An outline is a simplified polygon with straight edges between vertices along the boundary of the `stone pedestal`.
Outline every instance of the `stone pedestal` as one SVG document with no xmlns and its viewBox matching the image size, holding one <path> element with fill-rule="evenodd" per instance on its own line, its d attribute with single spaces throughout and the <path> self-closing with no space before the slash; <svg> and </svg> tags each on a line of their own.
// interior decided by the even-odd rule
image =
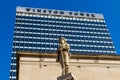
<svg viewBox="0 0 120 80">
<path fill-rule="evenodd" d="M 77 79 L 72 73 L 68 73 L 68 74 L 61 76 L 57 77 L 57 80 L 77 80 Z"/>
</svg>

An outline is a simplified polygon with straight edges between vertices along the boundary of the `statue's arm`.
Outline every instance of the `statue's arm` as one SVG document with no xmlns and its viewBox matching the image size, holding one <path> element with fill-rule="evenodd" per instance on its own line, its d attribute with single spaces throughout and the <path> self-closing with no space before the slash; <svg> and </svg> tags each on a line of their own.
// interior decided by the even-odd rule
<svg viewBox="0 0 120 80">
<path fill-rule="evenodd" d="M 69 50 L 70 48 L 69 44 L 64 44 L 66 45 L 62 48 Z"/>
<path fill-rule="evenodd" d="M 56 62 L 59 62 L 59 50 L 57 48 L 56 53 L 57 56 L 56 57 Z"/>
</svg>

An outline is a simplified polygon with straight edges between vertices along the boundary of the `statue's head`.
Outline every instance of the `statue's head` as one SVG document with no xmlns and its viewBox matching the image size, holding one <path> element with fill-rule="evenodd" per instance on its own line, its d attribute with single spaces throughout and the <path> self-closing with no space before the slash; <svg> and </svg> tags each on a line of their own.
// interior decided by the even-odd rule
<svg viewBox="0 0 120 80">
<path fill-rule="evenodd" d="M 60 37 L 59 39 L 59 43 L 66 43 L 66 39 L 64 37 Z"/>
</svg>

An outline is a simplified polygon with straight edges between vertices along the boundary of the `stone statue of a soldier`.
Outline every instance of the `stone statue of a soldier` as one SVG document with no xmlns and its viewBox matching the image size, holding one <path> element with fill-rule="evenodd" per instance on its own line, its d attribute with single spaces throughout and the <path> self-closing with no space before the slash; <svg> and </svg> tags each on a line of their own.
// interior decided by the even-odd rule
<svg viewBox="0 0 120 80">
<path fill-rule="evenodd" d="M 62 69 L 62 75 L 64 75 L 68 73 L 69 73 L 69 61 L 70 55 L 69 51 L 70 47 L 68 43 L 67 43 L 65 38 L 61 37 L 60 39 L 59 37 L 59 46 L 57 50 L 57 57 L 56 61 L 59 62 L 60 62 Z"/>
</svg>

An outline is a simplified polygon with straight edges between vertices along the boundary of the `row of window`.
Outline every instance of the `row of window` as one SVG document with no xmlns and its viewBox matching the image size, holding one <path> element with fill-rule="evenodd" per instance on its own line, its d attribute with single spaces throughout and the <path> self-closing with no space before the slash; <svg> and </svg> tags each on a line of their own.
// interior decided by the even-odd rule
<svg viewBox="0 0 120 80">
<path fill-rule="evenodd" d="M 114 52 L 113 50 L 108 52 L 106 51 L 102 51 L 98 50 L 94 51 L 95 50 L 88 51 L 90 50 L 78 51 L 77 51 L 73 50 L 75 51 L 70 51 L 70 53 L 75 54 L 115 54 L 115 50 Z M 16 48 L 16 50 L 23 51 L 29 51 L 36 52 L 40 52 L 45 53 L 43 52 L 47 53 L 45 52 L 50 53 L 55 53 L 55 50 L 48 50 L 50 49 L 46 50 L 44 49 L 38 49 L 40 50 L 36 49 L 22 48 Z"/>
<path fill-rule="evenodd" d="M 44 18 L 37 18 L 39 19 L 35 18 L 34 19 L 32 18 L 25 18 L 21 17 L 23 18 L 16 18 L 16 22 L 28 22 L 26 21 L 33 23 L 46 22 L 50 22 L 48 23 L 53 22 L 58 23 L 56 22 L 60 23 L 58 22 L 69 24 L 77 24 L 81 23 L 94 24 L 98 24 L 105 25 L 105 23 L 103 22 L 96 22 L 84 21 L 76 20 L 78 21 L 72 20 L 66 20 L 58 19 Z"/>
<path fill-rule="evenodd" d="M 24 27 L 30 27 L 34 28 L 32 27 L 36 28 L 40 28 L 42 26 L 46 26 L 44 27 L 49 26 L 56 28 L 58 27 L 59 28 L 67 27 L 68 28 L 74 28 L 72 29 L 77 28 L 81 28 L 79 27 L 84 28 L 101 28 L 100 31 L 101 29 L 104 30 L 104 29 L 107 30 L 107 29 L 106 25 L 97 25 L 99 26 L 93 25 L 88 25 L 82 24 L 77 26 L 73 26 L 69 25 L 71 26 L 64 26 L 66 25 L 63 26 L 59 25 L 55 24 L 57 25 L 51 24 L 39 24 L 25 23 L 16 23 L 15 26 Z"/>
<path fill-rule="evenodd" d="M 80 37 L 74 37 L 64 36 L 62 35 L 62 37 L 66 37 L 65 38 L 69 40 L 67 41 L 72 41 L 77 42 L 75 41 L 80 42 L 88 42 L 86 41 L 91 42 L 92 42 L 103 43 L 101 42 L 108 43 L 112 43 L 111 39 L 95 38 L 87 38 L 83 37 L 79 38 Z M 18 36 L 18 35 L 13 37 L 18 38 L 23 38 L 24 41 L 24 38 L 32 39 L 36 39 L 39 40 L 40 38 L 40 40 L 44 37 L 44 38 L 48 39 L 52 38 L 51 39 L 53 38 L 54 40 L 55 38 L 58 39 L 61 37 L 61 36 L 43 36 L 45 35 L 40 36 L 36 36 L 32 35 L 28 36 L 23 35 L 25 36 L 20 35 Z M 45 39 L 42 40 L 45 41 Z M 42 38 L 41 39 L 41 37 L 42 37 Z"/>
<path fill-rule="evenodd" d="M 29 14 L 24 14 L 26 13 L 21 14 L 17 13 L 16 16 L 16 18 L 20 17 L 21 18 L 22 17 L 27 18 L 25 17 L 29 18 L 33 18 L 31 19 L 36 18 L 41 18 L 39 17 L 44 18 L 48 18 L 57 19 L 70 20 L 78 20 L 85 21 L 98 22 L 106 22 L 104 20 L 94 19 L 81 18 L 71 17 L 67 17 L 59 16 L 61 17 L 56 16 L 52 16 L 48 15 L 49 16 L 43 15 L 39 15 L 35 14 L 37 15 L 31 14 L 33 15 Z"/>
<path fill-rule="evenodd" d="M 21 20 L 17 20 L 16 23 L 23 23 L 30 24 L 34 24 L 38 25 L 43 24 L 55 25 L 68 26 L 77 26 L 78 27 L 84 25 L 89 25 L 87 26 L 91 25 L 96 26 L 102 26 L 100 25 L 105 26 L 105 24 L 93 24 L 83 23 L 75 24 L 71 23 L 73 24 L 68 23 L 70 24 L 64 23 L 57 22 L 59 23 L 55 22 L 48 22 L 42 21 L 44 22 L 40 21 L 29 21 Z"/>
<path fill-rule="evenodd" d="M 32 51 L 36 51 L 49 52 L 55 52 L 57 49 L 58 48 L 53 46 L 55 45 L 48 46 L 50 45 L 40 45 L 38 46 L 37 44 L 37 46 L 33 44 L 32 45 L 30 44 L 24 45 L 26 44 L 21 44 L 17 45 L 17 43 L 15 47 L 17 46 L 16 50 L 18 51 L 19 50 L 26 51 L 31 50 Z M 111 52 L 109 51 L 114 51 L 114 48 L 106 48 L 98 47 L 100 48 L 96 47 L 91 47 L 77 46 L 73 46 L 75 47 L 71 46 L 70 52 L 77 52 L 75 51 L 79 52 L 83 52 L 81 51 L 86 52 L 101 52 L 105 51 L 107 54 L 107 51 Z M 21 48 L 19 47 L 22 46 Z M 45 48 L 44 49 L 44 47 L 45 47 Z"/>
<path fill-rule="evenodd" d="M 92 34 L 94 35 L 86 33 L 85 34 L 81 33 L 79 35 L 76 33 L 77 34 L 73 33 L 71 34 L 73 35 L 66 33 L 62 33 L 61 31 L 61 34 L 57 33 L 53 33 L 54 35 L 49 34 L 51 33 L 33 33 L 32 35 L 32 32 L 25 32 L 21 31 L 20 34 L 17 30 L 14 35 L 16 36 L 20 36 L 31 37 L 36 37 L 36 38 L 38 37 L 42 37 L 55 38 L 55 37 L 58 38 L 61 36 L 63 36 L 70 39 L 70 38 L 73 39 L 73 38 L 80 39 L 82 38 L 87 40 L 90 39 L 94 40 L 95 39 L 105 39 L 110 40 L 111 39 L 109 35 L 105 35 L 101 34 L 102 35 L 98 34 Z M 55 34 L 56 34 L 56 35 L 55 36 Z"/>
<path fill-rule="evenodd" d="M 36 47 L 35 45 L 35 47 L 28 45 L 30 46 L 22 46 L 18 45 L 20 46 L 14 46 L 12 47 L 16 49 L 13 50 L 17 51 L 22 50 L 23 52 L 23 50 L 27 51 L 30 50 L 34 51 L 38 51 L 41 52 L 39 51 L 48 52 L 54 52 L 58 49 L 53 47 L 55 46 L 51 47 L 47 47 L 47 45 L 41 45 Z M 87 47 L 83 46 L 77 47 L 76 48 L 71 46 L 70 52 L 99 52 L 103 53 L 101 52 L 110 53 L 111 51 L 115 51 L 114 48 L 102 48 L 98 47 L 100 48 L 94 47 Z"/>
<path fill-rule="evenodd" d="M 75 21 L 77 20 L 69 20 L 59 19 L 55 19 L 49 18 L 51 19 L 41 18 L 37 19 L 27 18 L 16 18 L 16 21 L 19 20 L 34 21 L 38 21 L 49 22 L 56 22 L 69 23 L 79 24 L 82 23 L 88 23 L 97 24 L 101 24 L 105 25 L 105 22 L 95 22 L 91 21 L 93 22 L 80 20 Z"/>
<path fill-rule="evenodd" d="M 26 32 L 20 31 L 22 32 L 18 31 L 15 31 L 15 36 L 22 36 L 35 37 L 50 37 L 48 38 L 53 37 L 53 38 L 57 37 L 55 38 L 62 36 L 68 38 L 68 37 L 72 39 L 81 39 L 82 38 L 86 40 L 110 40 L 112 39 L 108 36 L 101 36 L 103 35 L 99 36 L 88 35 L 90 34 L 86 35 L 82 35 L 72 34 L 66 34 L 61 32 L 61 34 L 57 33 L 52 33 L 54 34 L 50 33 L 40 33 L 30 32 Z"/>
<path fill-rule="evenodd" d="M 93 44 L 91 45 L 91 44 L 80 44 L 80 45 L 74 45 L 74 44 L 70 44 L 71 46 L 70 47 L 71 47 L 71 49 L 82 49 L 83 48 L 84 49 L 84 48 L 88 48 L 88 49 L 98 49 L 99 50 L 99 49 L 109 50 L 109 49 L 113 49 L 113 47 L 112 47 L 113 45 L 96 45 L 96 44 Z M 35 43 L 34 44 L 33 43 L 21 43 L 20 41 L 19 43 L 14 43 L 13 46 L 28 46 L 28 47 L 45 47 L 45 48 L 49 48 L 50 49 L 50 48 L 57 48 L 58 46 L 57 44 L 54 43 L 51 43 L 51 44 L 48 43 L 47 45 L 46 43 L 36 43 L 36 44 Z M 19 43 L 20 43 L 20 44 Z"/>
<path fill-rule="evenodd" d="M 79 29 L 75 28 L 65 28 L 67 27 L 62 28 L 58 27 L 46 26 L 40 26 L 40 27 L 36 29 L 37 28 L 27 27 L 17 27 L 19 26 L 15 27 L 15 31 L 25 31 L 34 32 L 38 32 L 38 33 L 42 31 L 47 31 L 45 32 L 50 31 L 57 31 L 55 32 L 59 31 L 57 32 L 63 32 L 61 33 L 66 32 L 71 34 L 72 33 L 79 33 L 77 34 L 82 33 L 96 34 L 103 34 L 108 35 L 109 34 L 107 30 L 106 31 L 104 30 L 95 30 L 89 29 L 77 28 Z"/>
<path fill-rule="evenodd" d="M 28 26 L 24 27 L 23 26 L 16 26 L 15 29 L 27 29 L 28 30 L 30 29 L 30 30 L 51 30 L 51 31 L 56 31 L 57 30 L 57 31 L 64 31 L 64 32 L 80 32 L 80 31 L 87 31 L 86 34 L 87 32 L 94 32 L 94 33 L 96 32 L 97 33 L 98 32 L 98 33 L 101 32 L 102 35 L 104 33 L 107 32 L 108 33 L 107 29 L 99 29 L 99 28 L 96 28 L 96 29 L 95 28 L 83 28 L 82 26 L 81 28 L 73 28 L 73 27 L 54 27 L 54 26 L 42 26 L 43 25 L 39 26 L 39 28 L 36 28 L 33 25 L 32 27 L 28 27 Z M 102 33 L 102 32 L 104 32 Z"/>
<path fill-rule="evenodd" d="M 63 27 L 63 26 L 51 26 L 50 24 L 49 26 L 43 25 L 42 24 L 39 27 L 34 26 L 33 25 L 31 26 L 31 25 L 24 25 L 23 27 L 21 24 L 20 26 L 15 26 L 15 28 L 21 28 L 21 29 L 33 29 L 36 30 L 37 29 L 39 30 L 44 27 L 43 26 L 44 26 L 45 28 L 49 28 L 49 29 L 58 29 L 59 30 L 59 29 L 63 29 L 64 31 L 69 31 L 69 28 L 71 32 L 71 29 L 86 29 L 86 30 L 103 30 L 103 31 L 107 31 L 108 29 L 106 28 L 106 29 L 105 28 L 95 27 L 95 28 L 94 27 L 92 28 L 92 27 L 82 27 L 83 26 L 75 27 L 75 26 L 65 26 Z M 66 28 L 66 29 L 63 28 Z M 66 29 L 67 29 L 67 30 Z"/>
<path fill-rule="evenodd" d="M 49 40 L 54 41 L 58 41 L 59 37 L 60 36 L 52 37 L 54 36 L 44 37 L 40 37 L 36 36 L 38 37 L 33 36 L 35 37 L 22 36 L 14 36 L 14 41 L 18 40 L 19 41 L 25 41 L 23 40 L 29 41 L 33 41 L 34 42 L 35 41 L 36 42 L 40 40 L 44 41 Z M 99 43 L 112 43 L 111 41 L 107 41 L 93 40 L 84 40 L 83 38 L 79 39 L 75 38 L 76 39 L 69 37 L 64 37 L 68 40 L 66 41 L 75 42 L 86 42 Z"/>
<path fill-rule="evenodd" d="M 100 35 L 99 31 L 100 32 L 102 33 L 100 34 L 107 33 L 109 32 L 107 30 L 103 30 L 97 29 L 96 30 L 94 29 L 80 28 L 71 28 L 65 27 L 61 28 L 59 27 L 45 26 L 41 26 L 37 29 L 36 28 L 22 27 L 18 27 L 14 28 L 19 30 L 20 28 L 21 30 L 24 29 L 22 30 L 27 29 L 26 31 L 29 30 L 33 31 L 37 30 L 39 31 L 39 30 L 43 30 L 54 31 L 58 31 L 71 32 L 78 32 L 82 31 L 83 32 L 88 31 L 86 33 L 90 32 L 97 33 L 97 31 Z M 37 32 L 38 31 L 36 31 L 36 32 Z"/>
<path fill-rule="evenodd" d="M 53 29 L 49 29 L 45 28 L 47 29 L 41 28 L 41 30 L 37 29 L 33 30 L 35 29 L 27 29 L 19 28 L 15 28 L 15 31 L 14 32 L 19 35 L 19 31 L 20 32 L 22 36 L 24 34 L 25 35 L 34 34 L 32 35 L 36 34 L 36 36 L 40 36 L 42 34 L 46 34 L 50 35 L 52 34 L 50 33 L 54 34 L 58 35 L 56 34 L 60 35 L 58 34 L 64 35 L 62 34 L 67 35 L 72 36 L 70 35 L 75 36 L 79 36 L 77 37 L 81 36 L 86 37 L 92 36 L 91 37 L 95 36 L 93 37 L 99 37 L 99 38 L 103 37 L 107 37 L 105 38 L 110 37 L 108 33 L 107 35 L 107 31 L 106 33 L 97 32 L 93 32 L 88 30 L 88 32 L 84 31 L 85 30 L 78 31 L 72 30 L 74 31 L 67 30 L 63 30 Z M 50 34 L 48 34 L 49 32 Z M 101 34 L 100 35 L 100 33 L 101 33 Z"/>
<path fill-rule="evenodd" d="M 58 40 L 54 40 L 53 38 L 53 40 L 41 39 L 32 39 L 24 38 L 26 39 L 20 38 L 16 38 L 16 40 L 15 38 L 13 42 L 16 43 L 24 43 L 37 44 L 44 44 L 45 41 L 46 43 L 45 44 L 53 45 L 57 45 L 58 44 Z M 102 43 L 92 42 L 88 42 L 74 41 L 66 41 L 70 44 L 71 44 L 72 47 L 72 45 L 75 46 L 87 45 L 85 44 L 90 45 L 97 45 L 98 47 L 101 46 L 113 46 L 113 44 L 111 43 Z"/>
<path fill-rule="evenodd" d="M 23 38 L 18 37 L 13 39 L 15 40 L 13 42 L 21 41 L 22 43 L 24 40 L 24 43 L 28 43 L 29 42 L 30 43 L 38 43 L 42 42 L 40 43 L 45 42 L 50 44 L 51 43 L 58 43 L 58 40 L 53 38 L 46 38 L 48 39 L 44 38 L 37 39 L 33 38 L 25 38 L 27 37 Z M 88 40 L 86 41 L 82 40 L 78 40 L 70 39 L 71 40 L 67 40 L 67 42 L 73 44 L 71 43 L 78 44 L 90 44 L 93 45 L 91 44 L 102 45 L 112 45 L 112 42 L 98 41 L 92 41 Z M 27 42 L 25 41 L 29 41 Z"/>
<path fill-rule="evenodd" d="M 26 27 L 31 27 L 31 28 L 39 28 L 40 29 L 40 28 L 43 28 L 46 29 L 47 27 L 48 29 L 56 29 L 59 30 L 60 29 L 60 30 L 71 30 L 71 31 L 77 30 L 77 31 L 86 31 L 89 30 L 89 33 L 91 31 L 91 32 L 104 32 L 105 33 L 105 32 L 108 32 L 108 30 L 107 29 L 96 29 L 93 27 L 94 29 L 91 29 L 91 28 L 89 29 L 89 28 L 83 28 L 83 26 L 78 26 L 82 28 L 78 28 L 73 26 L 69 26 L 68 28 L 67 26 L 60 26 L 60 25 L 46 25 L 46 24 L 40 24 L 41 25 L 27 24 L 27 23 L 24 24 L 24 23 L 21 23 L 22 24 L 18 23 L 18 25 L 16 25 L 16 28 L 18 26 L 18 27 L 25 27 L 21 25 L 26 25 L 26 24 L 30 26 L 26 26 Z M 20 24 L 20 25 L 19 25 Z M 88 27 L 89 27 L 89 26 Z"/>
</svg>

